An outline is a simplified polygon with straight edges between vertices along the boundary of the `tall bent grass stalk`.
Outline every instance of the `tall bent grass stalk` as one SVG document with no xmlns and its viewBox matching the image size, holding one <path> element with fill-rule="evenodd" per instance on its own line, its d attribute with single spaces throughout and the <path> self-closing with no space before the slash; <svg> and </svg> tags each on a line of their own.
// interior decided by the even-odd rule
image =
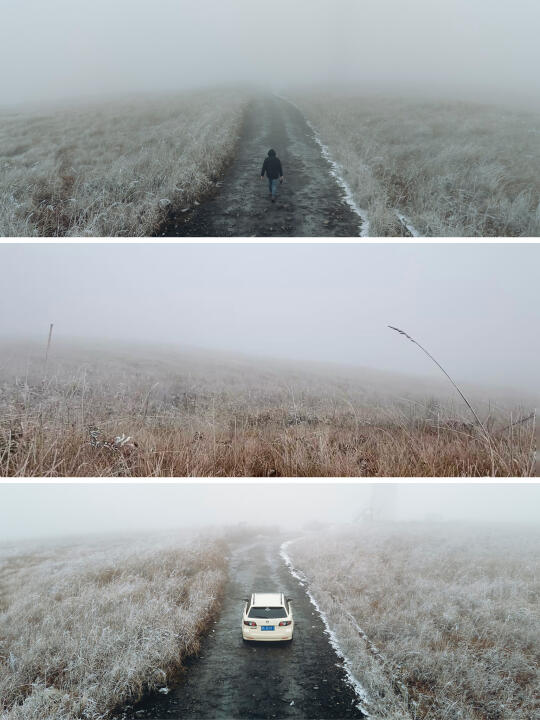
<svg viewBox="0 0 540 720">
<path fill-rule="evenodd" d="M 489 433 L 471 404 L 460 388 L 444 368 L 422 345 L 403 330 L 393 326 L 388 325 L 389 328 L 404 336 L 421 349 L 440 369 L 449 380 L 462 398 L 473 415 L 476 421 L 482 430 L 489 443 L 490 441 Z"/>
</svg>

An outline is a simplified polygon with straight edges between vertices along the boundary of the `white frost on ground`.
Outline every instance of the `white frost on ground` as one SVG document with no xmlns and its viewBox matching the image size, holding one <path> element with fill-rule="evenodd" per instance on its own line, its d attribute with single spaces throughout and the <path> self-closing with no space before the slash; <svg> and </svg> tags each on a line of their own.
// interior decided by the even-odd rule
<svg viewBox="0 0 540 720">
<path fill-rule="evenodd" d="M 346 201 L 353 210 L 361 219 L 360 232 L 360 237 L 369 237 L 369 233 L 370 227 L 367 212 L 359 207 L 355 201 L 350 187 L 340 173 L 341 167 L 333 160 L 327 147 L 322 141 L 318 133 L 315 129 L 310 121 L 306 119 L 306 122 L 314 134 L 314 138 L 321 148 L 322 155 L 329 163 L 331 167 L 331 174 L 336 180 L 345 193 L 345 197 Z"/>
<path fill-rule="evenodd" d="M 332 159 L 328 148 L 322 141 L 319 134 L 310 121 L 306 119 L 301 109 L 295 103 L 285 96 L 279 95 L 275 96 L 290 104 L 298 110 L 302 115 L 313 134 L 315 140 L 320 147 L 323 156 L 331 166 L 330 174 L 335 178 L 338 184 L 344 190 L 346 202 L 359 217 L 361 221 L 359 228 L 360 237 L 369 237 L 369 220 L 366 211 L 360 208 L 355 201 L 350 187 L 341 174 L 341 168 L 339 164 Z"/>
<path fill-rule="evenodd" d="M 353 674 L 350 661 L 345 655 L 340 646 L 334 632 L 330 627 L 326 615 L 319 606 L 316 600 L 309 589 L 309 583 L 307 578 L 302 572 L 295 569 L 287 552 L 287 548 L 295 540 L 290 540 L 282 543 L 280 547 L 280 555 L 292 576 L 298 581 L 301 586 L 305 588 L 310 601 L 320 616 L 325 626 L 330 642 L 336 653 L 343 661 L 344 666 L 348 681 L 354 690 L 359 700 L 358 707 L 369 719 L 369 714 L 366 706 L 369 702 L 366 691 L 358 680 Z M 359 631 L 363 634 L 359 627 Z"/>
<path fill-rule="evenodd" d="M 413 237 L 420 237 L 420 233 L 414 227 L 409 219 L 403 214 L 396 210 L 396 215 L 400 221 L 406 228 L 410 232 Z"/>
<path fill-rule="evenodd" d="M 350 187 L 341 174 L 342 169 L 339 164 L 332 159 L 328 148 L 322 141 L 318 132 L 309 120 L 305 119 L 306 123 L 313 133 L 315 141 L 320 145 L 323 157 L 328 161 L 331 166 L 331 173 L 345 193 L 346 200 L 349 205 L 361 219 L 360 234 L 361 237 L 369 237 L 370 226 L 367 211 L 359 207 L 355 201 Z M 420 237 L 420 234 L 409 219 L 402 213 L 396 209 L 395 213 L 399 220 L 405 227 L 412 237 Z M 303 113 L 299 106 L 287 97 L 277 94 L 276 96 L 292 105 L 303 115 Z"/>
</svg>

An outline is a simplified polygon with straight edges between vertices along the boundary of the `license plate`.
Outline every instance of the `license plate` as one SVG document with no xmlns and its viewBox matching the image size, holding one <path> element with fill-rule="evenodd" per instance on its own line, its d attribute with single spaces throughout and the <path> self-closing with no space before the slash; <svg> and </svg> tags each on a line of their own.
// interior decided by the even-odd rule
<svg viewBox="0 0 540 720">
<path fill-rule="evenodd" d="M 273 631 L 275 630 L 275 626 L 261 626 L 261 630 L 264 631 Z"/>
</svg>

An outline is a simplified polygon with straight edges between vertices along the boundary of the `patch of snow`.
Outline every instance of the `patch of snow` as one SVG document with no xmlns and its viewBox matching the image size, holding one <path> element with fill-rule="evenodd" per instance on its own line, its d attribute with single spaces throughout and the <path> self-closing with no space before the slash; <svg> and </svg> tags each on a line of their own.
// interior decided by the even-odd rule
<svg viewBox="0 0 540 720">
<path fill-rule="evenodd" d="M 330 642 L 336 653 L 343 661 L 344 666 L 348 681 L 357 696 L 359 701 L 358 707 L 369 719 L 369 714 L 365 706 L 369 703 L 367 694 L 365 690 L 353 673 L 350 660 L 346 657 L 340 646 L 334 631 L 330 627 L 326 615 L 319 606 L 316 600 L 309 589 L 309 582 L 306 576 L 302 572 L 295 569 L 287 552 L 287 548 L 294 540 L 284 541 L 280 547 L 280 555 L 292 576 L 303 586 L 307 585 L 306 593 L 322 620 L 329 638 Z"/>
<path fill-rule="evenodd" d="M 331 173 L 345 193 L 346 200 L 349 205 L 361 219 L 360 237 L 369 237 L 369 219 L 366 210 L 359 207 L 355 201 L 350 187 L 342 176 L 342 169 L 340 165 L 332 159 L 328 148 L 322 141 L 318 132 L 309 120 L 305 119 L 306 123 L 312 132 L 315 140 L 321 148 L 322 155 L 328 161 L 332 168 Z M 413 225 L 409 218 L 399 211 L 395 210 L 396 215 L 400 221 L 410 233 L 412 237 L 420 237 L 420 233 Z M 294 107 L 303 115 L 302 111 L 298 105 L 288 98 L 282 95 L 277 94 L 276 97 L 280 98 Z M 381 156 L 373 159 L 383 159 Z"/>
<path fill-rule="evenodd" d="M 328 148 L 322 141 L 319 134 L 310 121 L 304 117 L 305 121 L 312 132 L 315 140 L 321 149 L 321 153 L 325 159 L 329 163 L 331 168 L 330 173 L 335 179 L 344 192 L 346 202 L 359 217 L 361 221 L 359 232 L 360 237 L 369 237 L 369 220 L 366 211 L 358 206 L 355 200 L 351 189 L 349 185 L 344 179 L 342 175 L 342 168 L 331 156 Z M 285 96 L 279 95 L 275 96 L 290 104 L 294 107 L 304 116 L 302 111 L 295 103 Z"/>
<path fill-rule="evenodd" d="M 403 214 L 396 210 L 396 215 L 400 221 L 406 228 L 410 232 L 413 237 L 420 237 L 420 233 L 416 230 L 409 219 Z"/>
</svg>

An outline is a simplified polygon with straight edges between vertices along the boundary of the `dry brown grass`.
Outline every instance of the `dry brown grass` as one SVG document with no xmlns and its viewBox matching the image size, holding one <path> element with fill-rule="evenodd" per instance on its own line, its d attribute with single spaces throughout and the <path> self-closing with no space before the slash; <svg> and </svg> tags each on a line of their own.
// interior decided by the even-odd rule
<svg viewBox="0 0 540 720">
<path fill-rule="evenodd" d="M 531 439 L 528 431 L 495 437 L 490 446 L 469 424 L 459 429 L 442 421 L 438 429 L 427 421 L 406 425 L 401 422 L 354 426 L 354 420 L 344 416 L 336 419 L 336 426 L 313 420 L 311 428 L 304 425 L 267 424 L 259 429 L 246 427 L 227 428 L 217 427 L 193 432 L 160 423 L 129 422 L 135 433 L 126 444 L 117 444 L 115 424 L 108 423 L 103 447 L 92 446 L 89 431 L 67 425 L 45 429 L 38 423 L 25 423 L 23 434 L 2 457 L 0 471 L 3 475 L 56 477 L 123 476 L 254 476 L 258 477 L 377 476 L 524 476 L 532 474 Z"/>
<path fill-rule="evenodd" d="M 376 720 L 532 720 L 538 708 L 538 661 L 540 650 L 538 606 L 540 558 L 540 537 L 537 529 L 507 526 L 479 527 L 444 525 L 368 525 L 328 531 L 293 542 L 286 549 L 295 566 L 308 576 L 311 591 L 327 617 L 361 684 L 368 691 L 370 716 Z"/>
<path fill-rule="evenodd" d="M 79 356 L 51 359 L 45 376 L 41 360 L 22 374 L 6 369 L 0 383 L 0 474 L 15 476 L 491 476 L 527 476 L 533 473 L 534 452 L 533 418 L 514 424 L 531 413 L 527 407 L 510 412 L 508 405 L 478 403 L 489 438 L 469 420 L 467 407 L 448 401 L 447 388 L 366 371 L 267 363 L 199 355 L 125 353 L 118 356 L 87 352 L 81 365 Z M 432 397 L 434 388 L 440 391 L 441 402 Z M 27 367 L 20 357 L 14 364 L 19 368 Z"/>
<path fill-rule="evenodd" d="M 2 720 L 95 719 L 108 717 L 111 710 L 141 697 L 144 692 L 164 687 L 181 666 L 185 656 L 197 652 L 200 634 L 206 630 L 215 611 L 225 578 L 225 547 L 219 539 L 203 536 L 195 541 L 187 534 L 174 537 L 103 539 L 82 538 L 73 544 L 26 544 L 15 550 L 0 548 L 0 710 Z"/>
</svg>

